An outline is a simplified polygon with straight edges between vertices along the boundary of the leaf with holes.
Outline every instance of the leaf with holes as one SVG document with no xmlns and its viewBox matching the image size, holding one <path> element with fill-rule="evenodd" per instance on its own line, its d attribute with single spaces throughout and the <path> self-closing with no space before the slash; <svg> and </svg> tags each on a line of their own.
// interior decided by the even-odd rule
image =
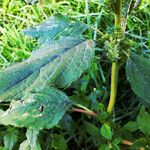
<svg viewBox="0 0 150 150">
<path fill-rule="evenodd" d="M 30 129 L 40 130 L 44 128 L 48 129 L 52 127 L 57 124 L 62 117 L 72 104 L 72 103 L 66 95 L 66 94 L 55 88 L 51 87 L 45 87 L 45 88 L 35 93 L 30 94 L 26 100 L 16 101 L 12 101 L 10 105 L 10 108 L 3 113 L 0 117 L 0 124 L 7 125 L 12 125 L 18 127 L 26 127 Z"/>
</svg>

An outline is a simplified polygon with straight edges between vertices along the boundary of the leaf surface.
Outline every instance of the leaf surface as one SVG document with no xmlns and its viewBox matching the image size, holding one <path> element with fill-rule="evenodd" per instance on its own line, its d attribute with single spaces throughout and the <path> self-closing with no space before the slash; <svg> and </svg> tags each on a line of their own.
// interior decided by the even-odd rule
<svg viewBox="0 0 150 150">
<path fill-rule="evenodd" d="M 137 118 L 137 122 L 138 128 L 144 135 L 150 136 L 150 114 L 147 112 L 146 112 L 144 107 L 142 107 L 140 111 L 140 113 Z"/>
<path fill-rule="evenodd" d="M 32 54 L 30 58 L 29 58 L 23 62 L 13 65 L 0 72 L 0 101 L 11 101 L 12 99 L 19 100 L 25 95 L 28 95 L 29 92 L 34 89 L 38 89 L 47 85 L 54 85 L 59 88 L 63 88 L 68 86 L 75 80 L 80 77 L 81 73 L 87 69 L 90 65 L 90 63 L 94 55 L 94 43 L 90 40 L 84 41 L 77 39 L 67 38 L 63 38 L 57 41 L 50 42 L 50 44 L 43 46 Z"/>
<path fill-rule="evenodd" d="M 69 108 L 72 104 L 72 103 L 64 93 L 59 90 L 55 88 L 51 87 L 49 88 L 47 87 L 35 93 L 33 93 L 26 98 L 26 100 L 16 101 L 12 101 L 10 105 L 10 108 L 3 113 L 0 117 L 0 124 L 7 125 L 11 125 L 19 127 L 26 127 L 30 129 L 40 130 L 44 128 L 48 129 L 52 127 L 57 124 L 64 114 Z M 30 135 L 29 133 L 26 135 Z"/>
<path fill-rule="evenodd" d="M 40 43 L 44 43 L 49 40 L 59 38 L 61 36 L 65 36 L 80 37 L 82 34 L 87 28 L 86 24 L 82 23 L 78 21 L 74 21 L 67 17 L 58 13 L 56 14 L 55 14 L 49 18 L 44 22 L 34 27 L 30 27 L 22 32 L 24 33 L 24 34 L 34 38 L 40 39 L 39 40 Z"/>
<path fill-rule="evenodd" d="M 127 76 L 133 90 L 138 96 L 142 98 L 146 101 L 150 102 L 150 59 L 143 56 L 137 55 L 131 55 L 130 59 L 127 62 L 126 66 L 126 70 Z"/>
<path fill-rule="evenodd" d="M 101 128 L 100 130 L 101 134 L 105 139 L 110 140 L 111 140 L 112 136 L 112 132 L 110 126 L 108 126 L 108 125 L 104 123 Z"/>
</svg>

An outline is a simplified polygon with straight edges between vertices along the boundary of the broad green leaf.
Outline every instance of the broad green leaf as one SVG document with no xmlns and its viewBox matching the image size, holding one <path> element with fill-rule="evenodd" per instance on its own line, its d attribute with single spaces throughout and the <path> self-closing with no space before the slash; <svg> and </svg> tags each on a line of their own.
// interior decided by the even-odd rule
<svg viewBox="0 0 150 150">
<path fill-rule="evenodd" d="M 150 59 L 143 56 L 137 55 L 131 55 L 130 59 L 127 62 L 126 66 L 126 70 L 127 76 L 133 90 L 138 96 L 142 98 L 146 101 L 150 102 Z"/>
<path fill-rule="evenodd" d="M 19 127 L 26 127 L 30 129 L 40 130 L 44 128 L 48 129 L 52 127 L 57 124 L 64 114 L 69 108 L 72 104 L 72 103 L 64 93 L 60 91 L 55 88 L 51 87 L 50 88 L 46 87 L 46 88 L 31 94 L 24 100 L 18 101 L 12 101 L 10 105 L 10 108 L 3 113 L 0 117 L 0 124 L 7 125 L 11 125 Z"/>
<path fill-rule="evenodd" d="M 71 83 L 79 78 L 82 72 L 86 70 L 90 65 L 90 63 L 94 55 L 94 44 L 91 40 L 84 41 L 76 39 L 68 38 L 63 38 L 59 40 L 51 42 L 50 43 L 49 45 L 45 45 L 45 47 L 42 47 L 33 53 L 30 58 L 25 61 L 11 66 L 0 72 L 0 102 L 3 101 L 11 101 L 12 99 L 19 100 L 26 94 L 27 96 L 30 91 L 34 89 L 38 89 L 48 84 L 49 85 L 54 85 L 60 88 L 66 87 L 70 85 Z"/>
<path fill-rule="evenodd" d="M 39 131 L 34 129 L 27 129 L 27 133 L 26 134 L 27 140 L 31 148 L 34 148 L 36 145 L 37 141 L 37 137 L 39 133 Z"/>
<path fill-rule="evenodd" d="M 104 123 L 101 128 L 100 131 L 102 136 L 108 140 L 111 140 L 112 136 L 112 132 L 110 126 L 108 126 L 108 125 Z"/>
<path fill-rule="evenodd" d="M 88 122 L 85 122 L 85 127 L 87 131 L 90 136 L 94 136 L 95 138 L 100 136 L 100 132 L 98 128 L 92 124 Z"/>
<path fill-rule="evenodd" d="M 5 149 L 6 147 L 8 150 L 12 150 L 14 145 L 17 141 L 17 135 L 15 133 L 7 131 L 9 132 L 5 133 L 4 140 Z"/>
<path fill-rule="evenodd" d="M 142 107 L 140 111 L 140 113 L 137 118 L 137 122 L 138 128 L 144 135 L 150 136 L 150 114 L 147 112 L 146 112 L 144 107 Z"/>
<path fill-rule="evenodd" d="M 128 123 L 124 125 L 122 129 L 123 129 L 127 130 L 131 132 L 135 132 L 138 128 L 137 123 L 135 122 L 129 121 Z"/>
<path fill-rule="evenodd" d="M 87 122 L 85 122 L 85 127 L 87 132 L 90 136 L 90 137 L 95 145 L 98 146 L 102 145 L 101 144 L 100 137 L 101 137 L 100 132 L 100 130 L 95 126 L 91 123 Z"/>
<path fill-rule="evenodd" d="M 52 134 L 51 139 L 52 137 L 52 140 L 51 147 L 57 150 L 67 150 L 67 144 L 65 138 L 61 135 L 56 134 Z"/>
<path fill-rule="evenodd" d="M 55 39 L 61 36 L 65 36 L 80 37 L 82 34 L 87 28 L 86 24 L 82 23 L 78 21 L 74 21 L 69 18 L 58 13 L 56 14 L 55 14 L 49 18 L 44 22 L 36 26 L 31 28 L 31 27 L 23 31 L 24 34 L 30 36 L 34 38 L 38 38 L 40 43 L 46 43 L 44 42 L 52 39 Z"/>
</svg>

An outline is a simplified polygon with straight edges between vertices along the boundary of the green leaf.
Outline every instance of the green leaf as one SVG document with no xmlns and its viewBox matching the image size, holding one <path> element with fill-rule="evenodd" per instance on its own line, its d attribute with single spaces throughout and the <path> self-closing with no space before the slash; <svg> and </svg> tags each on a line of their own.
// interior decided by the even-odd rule
<svg viewBox="0 0 150 150">
<path fill-rule="evenodd" d="M 102 144 L 99 148 L 98 150 L 110 150 L 110 148 L 109 144 Z"/>
<path fill-rule="evenodd" d="M 82 34 L 87 28 L 86 24 L 83 23 L 78 21 L 74 21 L 69 18 L 58 13 L 56 14 L 55 14 L 49 18 L 44 22 L 32 28 L 31 27 L 23 31 L 24 34 L 30 36 L 34 38 L 38 38 L 40 43 L 45 43 L 45 41 L 48 41 L 52 39 L 55 39 L 61 36 L 65 36 L 80 37 Z"/>
<path fill-rule="evenodd" d="M 18 138 L 16 134 L 15 133 L 17 132 L 13 131 L 15 132 L 11 132 L 7 131 L 9 132 L 5 133 L 4 140 L 5 149 L 6 147 L 8 150 L 12 150 L 14 145 L 17 141 L 17 137 Z"/>
<path fill-rule="evenodd" d="M 52 148 L 59 150 L 67 150 L 67 146 L 65 138 L 61 135 L 56 134 L 52 134 L 51 139 L 52 137 L 52 143 L 51 144 Z"/>
<path fill-rule="evenodd" d="M 85 122 L 85 127 L 87 132 L 90 136 L 90 137 L 92 140 L 94 144 L 94 145 L 99 146 L 101 145 L 100 136 L 100 131 L 96 126 L 91 123 L 87 122 Z"/>
<path fill-rule="evenodd" d="M 137 123 L 135 122 L 129 121 L 128 123 L 124 125 L 122 129 L 123 129 L 127 130 L 131 132 L 135 132 L 138 128 Z"/>
<path fill-rule="evenodd" d="M 100 130 L 102 136 L 108 140 L 111 140 L 112 138 L 112 132 L 110 126 L 106 125 L 108 124 L 103 124 Z"/>
<path fill-rule="evenodd" d="M 7 148 L 0 146 L 0 150 L 7 150 Z"/>
<path fill-rule="evenodd" d="M 131 147 L 131 149 L 140 149 L 142 147 L 146 147 L 147 143 L 146 139 L 142 138 L 138 139 L 133 143 L 133 145 Z"/>
<path fill-rule="evenodd" d="M 150 102 L 150 91 L 149 93 L 150 85 L 150 59 L 143 56 L 135 55 L 131 55 L 130 59 L 127 62 L 126 66 L 126 70 L 127 76 L 133 90 L 138 96 L 142 98 L 146 101 Z"/>
<path fill-rule="evenodd" d="M 10 105 L 10 108 L 3 113 L 0 117 L 0 124 L 7 125 L 11 125 L 19 127 L 26 127 L 31 129 L 40 130 L 44 128 L 48 129 L 52 127 L 57 124 L 64 114 L 69 108 L 72 104 L 72 103 L 64 93 L 60 91 L 55 88 L 51 87 L 49 88 L 47 87 L 30 95 L 28 97 L 26 100 L 16 101 L 12 101 Z"/>
<path fill-rule="evenodd" d="M 51 43 L 43 47 L 42 47 L 33 53 L 30 58 L 25 61 L 21 62 L 11 66 L 0 72 L 0 102 L 3 101 L 11 101 L 12 99 L 19 100 L 25 95 L 28 95 L 29 92 L 44 86 L 47 85 L 54 85 L 59 88 L 63 88 L 69 86 L 71 83 L 79 78 L 82 72 L 86 70 L 90 65 L 90 63 L 94 55 L 94 44 L 92 41 L 88 40 L 89 41 L 84 41 L 76 39 L 68 38 L 63 38 L 59 40 L 51 42 Z"/>
<path fill-rule="evenodd" d="M 96 137 L 95 138 L 100 136 L 100 132 L 98 128 L 92 124 L 88 122 L 85 122 L 85 126 L 87 131 L 89 135 Z"/>
<path fill-rule="evenodd" d="M 140 131 L 143 132 L 144 135 L 150 136 L 150 114 L 146 112 L 144 107 L 142 107 L 140 111 L 140 113 L 137 118 L 137 124 Z"/>
</svg>

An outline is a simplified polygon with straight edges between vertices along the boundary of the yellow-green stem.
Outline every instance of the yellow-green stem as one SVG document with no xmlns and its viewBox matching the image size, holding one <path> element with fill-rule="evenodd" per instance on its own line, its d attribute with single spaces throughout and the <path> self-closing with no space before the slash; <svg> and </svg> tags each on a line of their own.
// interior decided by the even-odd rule
<svg viewBox="0 0 150 150">
<path fill-rule="evenodd" d="M 107 110 L 109 114 L 111 114 L 113 110 L 115 104 L 117 91 L 117 83 L 118 73 L 119 67 L 118 63 L 112 63 L 112 67 L 111 78 L 111 89 L 110 98 Z"/>
<path fill-rule="evenodd" d="M 111 80 L 111 87 L 110 98 L 107 110 L 107 111 L 110 115 L 113 111 L 114 106 L 116 101 L 117 89 L 117 81 L 119 68 L 119 64 L 117 62 L 113 62 L 112 65 Z M 122 0 L 117 0 L 117 4 L 119 5 L 118 9 L 118 13 L 115 14 L 115 26 L 121 26 L 122 14 Z"/>
</svg>

